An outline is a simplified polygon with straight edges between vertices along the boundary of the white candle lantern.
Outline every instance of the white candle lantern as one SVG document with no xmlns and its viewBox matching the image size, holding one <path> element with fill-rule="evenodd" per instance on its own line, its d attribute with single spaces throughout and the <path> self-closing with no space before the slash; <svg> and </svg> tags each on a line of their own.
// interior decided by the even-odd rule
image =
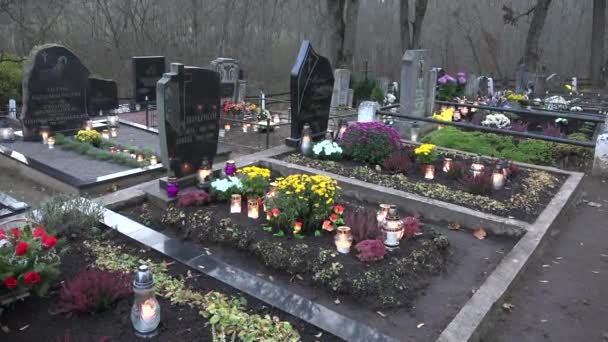
<svg viewBox="0 0 608 342">
<path fill-rule="evenodd" d="M 119 122 L 119 119 L 117 115 L 111 115 L 107 117 L 107 122 L 108 126 L 115 127 L 117 127 Z"/>
<path fill-rule="evenodd" d="M 150 159 L 150 165 L 154 165 L 158 164 L 158 160 L 156 156 L 151 156 Z"/>
<path fill-rule="evenodd" d="M 383 223 L 387 216 L 391 205 L 389 204 L 381 204 L 379 205 L 379 209 L 377 212 L 377 220 L 379 225 L 381 225 Z"/>
<path fill-rule="evenodd" d="M 252 219 L 258 219 L 259 217 L 259 199 L 257 198 L 248 198 L 247 203 L 248 213 L 248 217 Z"/>
<path fill-rule="evenodd" d="M 108 129 L 105 129 L 103 130 L 101 135 L 104 140 L 109 140 L 110 138 L 110 133 Z"/>
<path fill-rule="evenodd" d="M 241 213 L 241 206 L 242 198 L 240 194 L 234 194 L 231 196 L 230 213 Z"/>
<path fill-rule="evenodd" d="M 88 131 L 93 129 L 93 121 L 91 120 L 87 120 L 85 123 L 85 130 L 87 130 Z"/>
<path fill-rule="evenodd" d="M 153 276 L 146 265 L 140 265 L 133 282 L 134 301 L 131 312 L 131 320 L 136 336 L 148 338 L 158 334 L 158 326 L 160 322 L 160 305 L 155 296 L 155 284 Z"/>
<path fill-rule="evenodd" d="M 335 244 L 338 252 L 342 254 L 348 254 L 352 245 L 353 239 L 351 232 L 351 228 L 346 226 L 339 226 L 337 230 L 336 234 L 334 238 Z"/>
<path fill-rule="evenodd" d="M 205 189 L 209 188 L 209 176 L 211 175 L 212 171 L 207 160 L 205 158 L 202 162 L 197 174 L 198 182 L 197 187 L 200 189 Z"/>
<path fill-rule="evenodd" d="M 302 154 L 306 155 L 309 154 L 312 147 L 312 131 L 309 125 L 310 124 L 304 124 L 302 131 L 301 141 L 300 145 Z"/>
<path fill-rule="evenodd" d="M 417 142 L 419 136 L 420 130 L 419 126 L 417 122 L 413 122 L 411 125 L 410 132 L 410 140 L 413 142 Z"/>
<path fill-rule="evenodd" d="M 224 130 L 227 132 L 229 132 L 231 130 L 231 126 L 230 123 L 226 123 L 224 126 Z"/>
<path fill-rule="evenodd" d="M 0 121 L 0 141 L 3 142 L 13 142 L 15 139 L 14 130 L 6 121 L 2 121 L 1 123 Z"/>
<path fill-rule="evenodd" d="M 444 158 L 443 165 L 443 172 L 447 173 L 448 172 L 451 170 L 452 166 L 452 164 L 453 160 L 450 158 Z"/>
<path fill-rule="evenodd" d="M 280 117 L 281 116 L 277 113 L 273 114 L 273 117 L 272 122 L 276 124 L 279 124 L 281 120 Z"/>
<path fill-rule="evenodd" d="M 424 168 L 424 178 L 430 180 L 434 179 L 435 175 L 435 166 L 433 165 L 425 165 Z"/>
<path fill-rule="evenodd" d="M 497 165 L 492 176 L 492 182 L 494 191 L 495 190 L 501 190 L 504 186 L 506 181 L 506 177 L 501 166 Z"/>
<path fill-rule="evenodd" d="M 391 248 L 395 248 L 399 246 L 400 241 L 403 236 L 404 232 L 403 222 L 400 217 L 397 210 L 396 206 L 392 205 L 389 210 L 388 214 L 386 218 L 382 224 L 382 229 L 383 238 L 385 246 Z"/>
<path fill-rule="evenodd" d="M 249 124 L 247 123 L 243 123 L 242 128 L 243 132 L 246 133 L 247 133 L 249 128 Z"/>
<path fill-rule="evenodd" d="M 348 127 L 346 122 L 343 122 L 340 126 L 338 133 L 338 140 L 341 140 Z"/>
<path fill-rule="evenodd" d="M 137 162 L 143 162 L 145 160 L 145 156 L 142 154 L 137 154 L 136 159 Z"/>
<path fill-rule="evenodd" d="M 55 137 L 51 137 L 53 136 L 47 138 L 47 142 L 49 149 L 54 149 L 55 141 Z"/>
<path fill-rule="evenodd" d="M 40 126 L 40 131 L 42 142 L 43 144 L 47 144 L 49 135 L 49 128 L 46 126 L 42 126 L 41 128 Z"/>
<path fill-rule="evenodd" d="M 476 177 L 481 175 L 485 168 L 485 167 L 481 160 L 481 157 L 477 157 L 473 163 L 471 164 L 470 171 L 473 177 Z"/>
<path fill-rule="evenodd" d="M 118 136 L 118 128 L 116 127 L 111 127 L 110 130 L 110 137 L 115 138 Z"/>
</svg>

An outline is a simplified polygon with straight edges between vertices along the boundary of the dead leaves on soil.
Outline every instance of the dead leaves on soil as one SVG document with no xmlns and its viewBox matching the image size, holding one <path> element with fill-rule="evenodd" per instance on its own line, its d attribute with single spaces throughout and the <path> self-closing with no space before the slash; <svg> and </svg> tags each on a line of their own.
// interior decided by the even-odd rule
<svg viewBox="0 0 608 342">
<path fill-rule="evenodd" d="M 474 230 L 473 234 L 477 239 L 482 240 L 486 238 L 487 234 L 485 230 L 483 228 L 479 227 Z"/>
</svg>

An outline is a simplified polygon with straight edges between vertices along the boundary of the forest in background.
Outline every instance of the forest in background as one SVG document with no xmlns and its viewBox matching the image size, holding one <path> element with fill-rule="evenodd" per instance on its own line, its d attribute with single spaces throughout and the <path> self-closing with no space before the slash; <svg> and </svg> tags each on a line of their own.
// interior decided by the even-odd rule
<svg viewBox="0 0 608 342">
<path fill-rule="evenodd" d="M 217 57 L 233 57 L 239 60 L 249 82 L 250 93 L 262 87 L 271 92 L 288 90 L 289 73 L 302 39 L 309 39 L 317 51 L 332 58 L 334 68 L 336 63 L 336 13 L 333 7 L 343 0 L 34 0 L 0 0 L 0 52 L 26 56 L 34 45 L 51 42 L 67 45 L 78 55 L 94 74 L 118 80 L 122 96 L 131 96 L 131 55 L 165 55 L 169 62 L 179 62 L 190 65 L 204 66 Z M 532 15 L 522 16 L 515 26 L 504 21 L 505 6 L 517 13 L 524 13 L 543 0 L 428 0 L 420 31 L 419 46 L 431 50 L 433 64 L 452 72 L 464 71 L 493 76 L 498 80 L 515 78 L 517 66 L 521 63 Z M 593 1 L 551 0 L 538 45 L 539 64 L 549 73 L 556 73 L 565 78 L 573 76 L 589 79 L 590 71 Z M 400 33 L 400 0 L 344 0 L 358 4 L 352 55 L 348 66 L 360 77 L 368 61 L 370 76 L 387 76 L 398 81 L 403 51 Z M 410 15 L 415 16 L 415 1 L 410 0 Z M 345 12 L 343 20 L 353 14 Z"/>
</svg>

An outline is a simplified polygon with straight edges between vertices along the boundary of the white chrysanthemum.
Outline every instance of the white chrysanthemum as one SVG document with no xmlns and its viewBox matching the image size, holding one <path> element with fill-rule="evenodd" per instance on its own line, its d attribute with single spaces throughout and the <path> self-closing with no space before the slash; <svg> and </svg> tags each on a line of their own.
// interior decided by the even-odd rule
<svg viewBox="0 0 608 342">
<path fill-rule="evenodd" d="M 480 123 L 484 126 L 499 128 L 505 128 L 509 127 L 511 122 L 509 118 L 503 114 L 491 114 L 486 116 L 485 120 L 484 120 Z"/>
<path fill-rule="evenodd" d="M 217 192 L 223 192 L 227 191 L 231 187 L 235 186 L 239 189 L 243 188 L 242 187 L 242 184 L 239 178 L 231 176 L 231 177 L 216 180 L 211 183 L 211 187 Z"/>
<path fill-rule="evenodd" d="M 324 140 L 314 145 L 312 150 L 315 155 L 315 156 L 319 156 L 322 152 L 323 153 L 327 156 L 329 156 L 335 154 L 339 155 L 343 152 L 341 147 L 336 143 L 328 140 Z"/>
</svg>

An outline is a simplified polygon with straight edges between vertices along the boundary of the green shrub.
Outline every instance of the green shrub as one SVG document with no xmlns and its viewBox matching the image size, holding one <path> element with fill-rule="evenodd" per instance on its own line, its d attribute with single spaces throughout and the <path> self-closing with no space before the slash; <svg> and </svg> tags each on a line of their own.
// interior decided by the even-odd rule
<svg viewBox="0 0 608 342">
<path fill-rule="evenodd" d="M 7 61 L 0 62 L 0 103 L 4 105 L 8 103 L 9 99 L 14 99 L 18 101 L 21 99 L 22 87 L 22 62 L 16 62 L 22 58 L 13 55 L 5 54 L 0 54 L 0 59 L 10 59 Z"/>
<path fill-rule="evenodd" d="M 385 95 L 383 89 L 378 86 L 377 86 L 373 88 L 371 95 L 371 100 L 379 103 L 383 103 L 385 98 Z"/>
<path fill-rule="evenodd" d="M 83 237 L 89 237 L 91 233 L 95 233 L 99 232 L 98 228 L 99 222 L 103 217 L 104 208 L 99 204 L 90 200 L 75 195 L 65 194 L 60 194 L 54 196 L 43 202 L 36 216 L 40 218 L 40 224 L 51 231 L 56 232 L 61 236 L 72 237 L 82 236 Z"/>
<path fill-rule="evenodd" d="M 371 99 L 373 89 L 377 86 L 376 80 L 366 79 L 358 81 L 353 79 L 352 86 L 354 92 L 354 96 L 359 102 L 366 101 Z"/>
</svg>

